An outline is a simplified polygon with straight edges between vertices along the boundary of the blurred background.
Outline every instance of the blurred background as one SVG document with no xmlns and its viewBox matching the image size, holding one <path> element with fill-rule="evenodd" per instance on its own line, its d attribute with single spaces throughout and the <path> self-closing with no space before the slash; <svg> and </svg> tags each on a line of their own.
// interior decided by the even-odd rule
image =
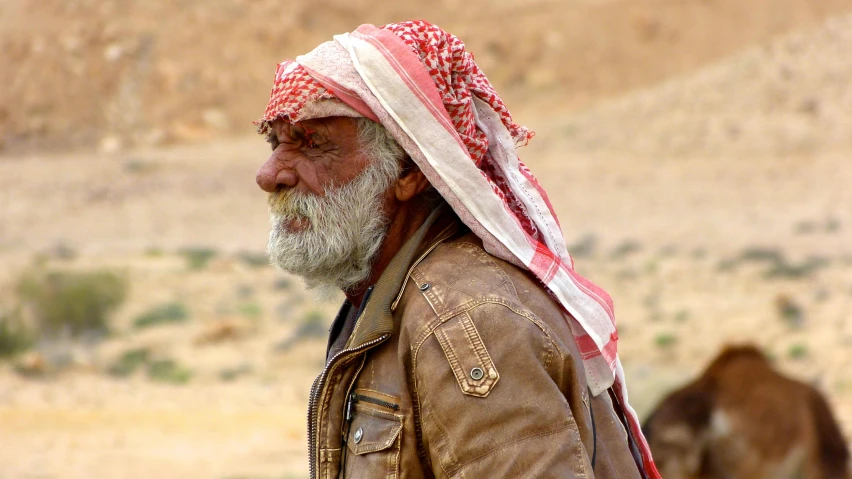
<svg viewBox="0 0 852 479">
<path fill-rule="evenodd" d="M 852 0 L 439 0 L 432 2 L 212 0 L 4 0 L 0 5 L 0 462 L 0 478 L 146 478 L 275 479 L 308 477 L 304 413 L 311 382 L 323 365 L 326 329 L 339 305 L 318 302 L 299 280 L 268 267 L 264 252 L 268 226 L 265 196 L 254 183 L 254 173 L 269 152 L 251 123 L 265 108 L 276 64 L 363 23 L 379 24 L 413 18 L 429 19 L 463 39 L 519 121 L 538 133 L 521 155 L 551 195 L 579 271 L 612 293 L 620 326 L 620 349 L 634 406 L 643 417 L 665 393 L 697 374 L 724 344 L 750 342 L 761 347 L 781 371 L 820 387 L 834 408 L 847 438 L 852 437 L 852 173 Z"/>
</svg>

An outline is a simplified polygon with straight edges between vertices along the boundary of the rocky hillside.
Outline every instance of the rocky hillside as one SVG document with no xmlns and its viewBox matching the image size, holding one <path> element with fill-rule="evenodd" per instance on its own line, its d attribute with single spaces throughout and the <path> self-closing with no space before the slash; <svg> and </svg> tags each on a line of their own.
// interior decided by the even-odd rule
<svg viewBox="0 0 852 479">
<path fill-rule="evenodd" d="M 852 63 L 849 52 L 852 41 L 852 14 L 831 19 L 818 29 L 800 32 L 721 61 L 699 72 L 668 80 L 665 84 L 627 95 L 572 118 L 564 123 L 562 132 L 567 137 L 567 147 L 574 151 L 618 151 L 626 153 L 689 156 L 737 155 L 745 159 L 751 156 L 802 155 L 848 148 L 852 145 L 852 81 Z"/>
<path fill-rule="evenodd" d="M 438 2 L 426 7 L 415 1 L 327 0 L 283 4 L 273 0 L 159 1 L 129 0 L 8 0 L 0 8 L 0 103 L 0 149 L 15 153 L 98 146 L 108 152 L 132 145 L 157 145 L 176 142 L 200 141 L 253 130 L 250 124 L 263 110 L 275 64 L 362 23 L 380 24 L 411 18 L 424 18 L 442 26 L 463 38 L 510 105 L 537 103 L 558 114 L 582 108 L 607 97 L 664 80 L 783 33 L 816 25 L 827 16 L 851 8 L 851 0 L 608 0 L 549 0 Z"/>
</svg>

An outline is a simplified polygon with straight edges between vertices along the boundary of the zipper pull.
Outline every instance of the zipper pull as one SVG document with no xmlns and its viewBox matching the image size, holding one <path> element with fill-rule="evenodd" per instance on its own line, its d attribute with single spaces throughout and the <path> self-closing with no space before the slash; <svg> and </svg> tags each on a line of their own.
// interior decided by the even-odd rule
<svg viewBox="0 0 852 479">
<path fill-rule="evenodd" d="M 354 403 L 357 398 L 356 393 L 352 392 L 347 402 L 345 412 L 345 420 L 347 423 L 351 422 L 353 415 Z"/>
</svg>

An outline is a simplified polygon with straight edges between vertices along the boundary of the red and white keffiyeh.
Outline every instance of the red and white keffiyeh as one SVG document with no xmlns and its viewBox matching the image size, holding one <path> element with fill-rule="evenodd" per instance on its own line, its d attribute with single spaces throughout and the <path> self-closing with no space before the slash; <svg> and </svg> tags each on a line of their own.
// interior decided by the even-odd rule
<svg viewBox="0 0 852 479">
<path fill-rule="evenodd" d="M 351 33 L 338 35 L 309 53 L 279 64 L 269 103 L 257 130 L 264 134 L 272 121 L 281 117 L 293 122 L 324 116 L 363 116 L 383 124 L 462 220 L 482 241 L 487 252 L 532 272 L 544 284 L 563 307 L 583 357 L 588 385 L 595 396 L 612 387 L 627 416 L 632 435 L 636 438 L 648 478 L 659 478 L 634 410 L 629 406 L 622 368 L 616 352 L 617 335 L 611 298 L 605 291 L 576 273 L 551 202 L 533 175 L 518 158 L 515 148 L 526 144 L 534 134 L 513 122 L 508 110 L 458 38 L 425 21 L 410 21 L 382 26 L 363 25 Z"/>
</svg>

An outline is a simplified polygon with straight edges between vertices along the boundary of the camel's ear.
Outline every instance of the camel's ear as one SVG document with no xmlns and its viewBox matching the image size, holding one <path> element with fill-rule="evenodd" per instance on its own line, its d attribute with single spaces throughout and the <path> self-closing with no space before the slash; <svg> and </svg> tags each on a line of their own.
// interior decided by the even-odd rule
<svg viewBox="0 0 852 479">
<path fill-rule="evenodd" d="M 402 202 L 406 202 L 412 199 L 429 187 L 430 184 L 426 178 L 420 170 L 415 168 L 405 174 L 398 179 L 397 180 L 395 188 L 395 196 L 398 201 Z"/>
</svg>

